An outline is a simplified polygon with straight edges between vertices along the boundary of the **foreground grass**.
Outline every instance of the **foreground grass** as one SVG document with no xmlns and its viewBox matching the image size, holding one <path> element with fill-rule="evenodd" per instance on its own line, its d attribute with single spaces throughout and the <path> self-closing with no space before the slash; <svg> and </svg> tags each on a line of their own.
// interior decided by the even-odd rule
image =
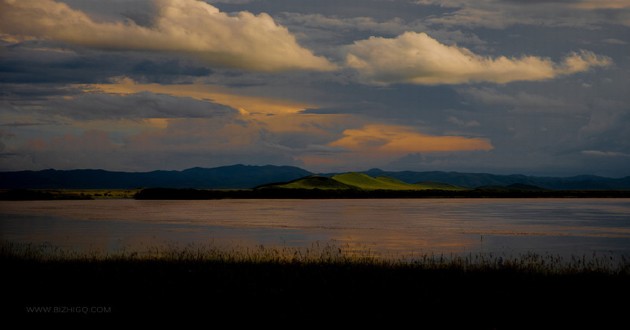
<svg viewBox="0 0 630 330">
<path fill-rule="evenodd" d="M 71 252 L 49 246 L 20 245 L 3 243 L 0 249 L 4 282 L 19 290 L 10 291 L 3 299 L 12 303 L 9 315 L 30 317 L 51 315 L 26 310 L 34 306 L 107 306 L 109 313 L 88 315 L 96 317 L 170 316 L 203 317 L 213 321 L 228 320 L 234 325 L 252 322 L 282 324 L 289 322 L 346 322 L 354 325 L 381 322 L 390 324 L 413 322 L 417 325 L 440 325 L 436 328 L 513 328 L 554 323 L 564 325 L 596 322 L 599 326 L 625 318 L 630 287 L 630 264 L 627 259 L 613 260 L 608 257 L 584 256 L 565 259 L 555 256 L 527 254 L 511 258 L 483 254 L 464 256 L 423 255 L 410 258 L 386 258 L 375 253 L 355 251 L 330 245 L 316 246 L 306 249 L 257 247 L 226 250 L 209 246 L 157 249 L 146 253 L 124 252 L 113 254 Z"/>
<path fill-rule="evenodd" d="M 511 272 L 536 275 L 554 275 L 593 274 L 630 276 L 630 260 L 624 256 L 615 257 L 608 255 L 586 255 L 564 258 L 558 255 L 529 253 L 513 256 L 507 256 L 484 253 L 463 255 L 421 254 L 406 256 L 387 256 L 367 250 L 355 250 L 348 246 L 340 247 L 333 244 L 314 243 L 310 248 L 284 247 L 274 247 L 268 248 L 262 245 L 254 247 L 237 247 L 228 249 L 209 245 L 194 244 L 182 247 L 176 246 L 162 246 L 148 249 L 142 252 L 126 250 L 110 253 L 96 251 L 82 252 L 67 250 L 47 244 L 37 245 L 0 242 L 0 258 L 4 261 L 50 263 L 100 263 L 117 262 L 142 264 L 148 262 L 162 263 L 166 265 L 181 263 L 191 264 L 222 263 L 297 265 L 305 266 L 312 265 L 336 267 L 368 267 L 398 269 L 411 269 L 427 271 L 439 271 L 446 270 L 464 273 L 483 272 Z"/>
</svg>

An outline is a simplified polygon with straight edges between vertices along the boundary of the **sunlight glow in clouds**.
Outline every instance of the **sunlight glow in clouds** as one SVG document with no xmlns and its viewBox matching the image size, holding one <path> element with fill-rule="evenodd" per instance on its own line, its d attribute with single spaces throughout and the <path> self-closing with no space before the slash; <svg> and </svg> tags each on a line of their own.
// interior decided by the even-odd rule
<svg viewBox="0 0 630 330">
<path fill-rule="evenodd" d="M 231 107 L 238 110 L 241 114 L 247 115 L 291 114 L 297 113 L 305 109 L 314 107 L 314 105 L 306 104 L 284 100 L 262 97 L 258 97 L 242 95 L 232 91 L 225 87 L 200 84 L 170 84 L 166 85 L 160 84 L 140 84 L 127 77 L 118 77 L 113 79 L 111 84 L 95 84 L 79 86 L 87 91 L 95 91 L 113 94 L 131 94 L 145 92 L 149 92 L 180 97 L 188 97 L 199 100 L 208 100 Z"/>
<path fill-rule="evenodd" d="M 370 124 L 358 129 L 348 129 L 343 132 L 344 137 L 331 143 L 330 146 L 343 148 L 354 152 L 365 153 L 374 153 L 374 155 L 402 155 L 410 153 L 427 152 L 478 151 L 488 151 L 494 149 L 489 140 L 482 138 L 472 138 L 456 136 L 436 136 L 419 133 L 411 127 L 396 125 Z"/>
<path fill-rule="evenodd" d="M 559 65 L 548 59 L 532 56 L 524 56 L 520 58 L 509 58 L 504 56 L 493 58 L 480 56 L 465 48 L 445 45 L 423 33 L 407 32 L 395 38 L 372 37 L 366 40 L 357 41 L 349 47 L 346 60 L 348 66 L 354 68 L 366 82 L 379 84 L 408 83 L 425 85 L 456 84 L 475 82 L 490 82 L 502 84 L 517 81 L 534 81 L 551 79 L 563 75 L 568 75 L 585 71 L 593 67 L 607 66 L 613 63 L 611 59 L 586 51 L 570 54 Z"/>
<path fill-rule="evenodd" d="M 630 72 L 630 0 L 347 0 L 343 1 L 157 0 L 0 0 L 0 170 L 96 168 L 115 170 L 148 170 L 222 166 L 236 163 L 294 165 L 327 173 L 338 170 L 361 170 L 373 167 L 404 170 L 498 171 L 502 173 L 629 175 L 630 140 L 627 84 Z"/>
<path fill-rule="evenodd" d="M 65 4 L 49 0 L 0 0 L 0 32 L 8 37 L 37 38 L 61 41 L 82 46 L 101 49 L 178 52 L 192 55 L 214 65 L 267 72 L 299 69 L 312 70 L 332 70 L 336 67 L 323 57 L 315 56 L 311 51 L 300 46 L 293 35 L 284 27 L 279 25 L 267 14 L 254 15 L 248 12 L 240 12 L 235 16 L 231 16 L 204 2 L 193 0 L 155 0 L 159 13 L 151 27 L 140 26 L 131 21 L 121 22 L 97 22 L 83 12 L 73 9 Z"/>
<path fill-rule="evenodd" d="M 575 5 L 575 6 L 582 9 L 619 9 L 630 8 L 630 0 L 584 0 Z"/>
</svg>

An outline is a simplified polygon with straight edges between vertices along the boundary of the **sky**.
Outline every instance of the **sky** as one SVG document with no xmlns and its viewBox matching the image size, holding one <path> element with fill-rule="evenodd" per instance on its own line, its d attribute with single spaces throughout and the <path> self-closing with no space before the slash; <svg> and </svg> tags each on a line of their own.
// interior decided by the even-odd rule
<svg viewBox="0 0 630 330">
<path fill-rule="evenodd" d="M 298 166 L 313 172 L 359 171 L 374 168 L 395 171 L 451 171 L 548 176 L 597 175 L 615 177 L 630 176 L 630 0 L 205 0 L 0 0 L 0 171 L 93 168 L 122 171 L 180 170 L 193 167 L 213 167 L 236 164 Z"/>
</svg>

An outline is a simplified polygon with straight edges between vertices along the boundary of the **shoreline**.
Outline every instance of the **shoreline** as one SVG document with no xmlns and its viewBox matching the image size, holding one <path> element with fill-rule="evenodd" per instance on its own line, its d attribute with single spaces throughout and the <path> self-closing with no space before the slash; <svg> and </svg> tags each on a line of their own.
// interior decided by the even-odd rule
<svg viewBox="0 0 630 330">
<path fill-rule="evenodd" d="M 235 189 L 231 190 L 211 189 L 150 188 L 144 189 L 66 189 L 62 190 L 46 189 L 10 189 L 0 190 L 0 200 L 9 201 L 44 200 L 79 200 L 112 199 L 163 200 L 201 200 L 224 199 L 381 199 L 418 198 L 422 199 L 451 198 L 469 198 L 473 199 L 494 198 L 630 198 L 630 190 L 530 190 L 496 189 L 444 190 L 394 190 L 326 189 Z"/>
<path fill-rule="evenodd" d="M 430 199 L 441 198 L 470 198 L 474 199 L 487 198 L 630 198 L 630 191 L 614 190 L 594 190 L 590 191 L 574 190 L 498 190 L 486 189 L 456 190 L 353 190 L 343 189 L 339 190 L 331 189 L 275 189 L 223 190 L 178 189 L 162 188 L 141 189 L 133 198 L 140 200 L 193 200 L 216 199 L 379 199 L 420 198 Z"/>
</svg>

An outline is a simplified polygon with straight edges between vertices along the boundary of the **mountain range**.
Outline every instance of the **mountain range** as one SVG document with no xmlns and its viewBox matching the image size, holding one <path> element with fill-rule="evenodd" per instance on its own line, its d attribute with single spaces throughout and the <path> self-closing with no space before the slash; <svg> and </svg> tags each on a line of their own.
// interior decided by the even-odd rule
<svg viewBox="0 0 630 330">
<path fill-rule="evenodd" d="M 246 189 L 273 184 L 288 184 L 307 177 L 343 178 L 347 184 L 358 177 L 345 173 L 313 173 L 298 167 L 269 165 L 261 166 L 244 165 L 243 164 L 210 168 L 192 168 L 181 171 L 121 172 L 88 169 L 66 170 L 53 170 L 0 172 L 0 189 L 127 189 L 153 187 L 170 188 L 218 189 Z M 428 184 L 447 185 L 466 188 L 495 187 L 504 187 L 516 185 L 523 185 L 556 190 L 630 190 L 630 176 L 622 178 L 611 178 L 589 175 L 566 177 L 543 177 L 520 175 L 502 175 L 483 173 L 473 173 L 430 171 L 426 172 L 406 171 L 385 171 L 378 169 L 358 172 L 379 181 L 362 181 L 361 184 L 387 184 L 403 188 L 406 184 Z"/>
</svg>

